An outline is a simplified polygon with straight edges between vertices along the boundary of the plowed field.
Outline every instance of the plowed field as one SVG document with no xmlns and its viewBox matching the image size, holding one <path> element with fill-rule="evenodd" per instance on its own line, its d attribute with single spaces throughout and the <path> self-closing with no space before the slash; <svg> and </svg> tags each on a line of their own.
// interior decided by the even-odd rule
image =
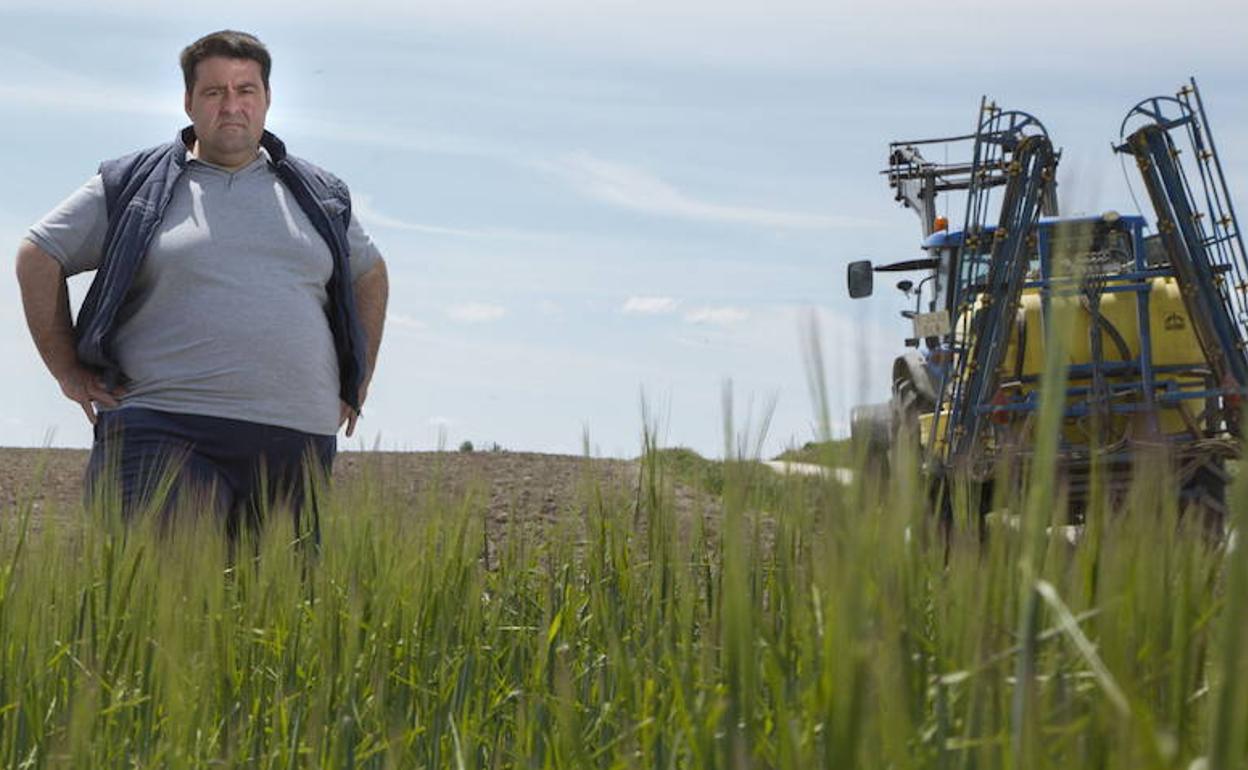
<svg viewBox="0 0 1248 770">
<path fill-rule="evenodd" d="M 430 493 L 451 500 L 469 499 L 472 510 L 483 510 L 490 525 L 498 526 L 516 517 L 535 522 L 546 521 L 564 511 L 577 510 L 584 505 L 586 485 L 595 483 L 617 495 L 626 494 L 636 485 L 637 462 L 515 452 L 341 452 L 335 464 L 334 482 L 340 487 L 372 490 L 385 496 L 390 502 L 418 508 Z M 0 514 L 9 516 L 19 502 L 33 506 L 36 524 L 44 516 L 74 516 L 81 510 L 82 478 L 88 455 L 87 450 L 0 448 Z M 369 484 L 354 484 L 367 477 Z M 689 494 L 681 489 L 681 498 Z"/>
</svg>

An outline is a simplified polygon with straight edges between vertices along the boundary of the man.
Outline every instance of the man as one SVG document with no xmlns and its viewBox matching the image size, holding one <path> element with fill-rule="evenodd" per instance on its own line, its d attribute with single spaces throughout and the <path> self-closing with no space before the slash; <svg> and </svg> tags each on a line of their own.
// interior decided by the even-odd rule
<svg viewBox="0 0 1248 770">
<path fill-rule="evenodd" d="M 171 143 L 103 163 L 98 174 L 30 229 L 18 252 L 17 271 L 28 325 L 42 358 L 66 397 L 79 404 L 94 427 L 94 444 L 87 474 L 88 491 L 116 475 L 125 516 L 150 505 L 169 513 L 189 489 L 204 490 L 234 535 L 243 521 L 255 525 L 259 510 L 282 501 L 300 509 L 309 456 L 318 472 L 330 472 L 339 428 L 345 423 L 347 437 L 353 434 L 376 362 L 389 290 L 385 262 L 352 214 L 346 186 L 329 173 L 286 153 L 283 143 L 265 129 L 271 62 L 267 49 L 252 35 L 225 29 L 202 38 L 183 50 L 184 106 L 191 123 Z M 71 319 L 65 276 L 97 270 L 75 324 Z M 169 463 L 176 463 L 174 493 L 162 502 L 154 497 Z"/>
</svg>

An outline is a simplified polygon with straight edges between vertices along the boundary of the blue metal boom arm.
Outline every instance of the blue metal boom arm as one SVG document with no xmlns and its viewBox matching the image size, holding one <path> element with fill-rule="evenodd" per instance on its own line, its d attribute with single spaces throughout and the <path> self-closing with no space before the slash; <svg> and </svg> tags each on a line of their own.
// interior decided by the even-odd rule
<svg viewBox="0 0 1248 770">
<path fill-rule="evenodd" d="M 1245 341 L 1248 337 L 1248 283 L 1248 261 L 1195 82 L 1172 97 L 1155 97 L 1142 102 L 1130 111 L 1123 123 L 1124 142 L 1116 149 L 1134 156 L 1155 212 L 1160 238 L 1180 284 L 1184 301 L 1205 356 L 1220 387 L 1242 392 L 1248 385 L 1248 358 L 1245 354 Z M 1198 170 L 1202 196 L 1197 196 L 1181 163 L 1175 135 L 1185 136 Z M 1234 427 L 1237 415 L 1228 408 L 1227 422 Z M 1127 135 L 1127 126 L 1133 122 L 1139 127 Z"/>
<path fill-rule="evenodd" d="M 968 193 L 962 237 L 951 267 L 950 310 L 956 329 L 949 339 L 956 353 L 939 391 L 934 432 L 944 437 L 941 452 L 930 459 L 947 466 L 964 463 L 973 457 L 987 418 L 981 406 L 992 401 L 998 384 L 998 372 L 1007 348 L 1031 258 L 1037 247 L 1036 226 L 1042 213 L 1056 214 L 1055 175 L 1059 154 L 1053 147 L 1042 124 L 1032 115 L 1018 111 L 1003 111 L 985 98 L 982 102 L 966 187 Z M 994 205 L 995 191 L 1000 190 L 999 205 Z"/>
<path fill-rule="evenodd" d="M 970 302 L 964 307 L 972 312 L 967 352 L 955 382 L 948 444 L 951 463 L 972 456 L 987 418 L 983 406 L 991 402 L 998 386 L 998 372 L 1008 346 L 1031 256 L 1035 250 L 1035 227 L 1052 185 L 1058 157 L 1046 134 L 1023 136 L 1013 148 L 1005 165 L 1009 176 L 1003 194 L 998 223 L 993 233 L 987 277 L 983 287 L 970 287 L 966 294 Z M 978 248 L 968 239 L 970 249 Z"/>
</svg>

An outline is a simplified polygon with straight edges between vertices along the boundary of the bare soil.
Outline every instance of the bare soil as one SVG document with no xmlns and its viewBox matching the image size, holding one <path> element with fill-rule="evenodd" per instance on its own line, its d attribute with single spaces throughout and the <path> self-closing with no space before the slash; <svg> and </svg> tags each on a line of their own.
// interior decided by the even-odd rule
<svg viewBox="0 0 1248 770">
<path fill-rule="evenodd" d="M 361 488 L 383 490 L 388 502 L 418 508 L 432 493 L 449 500 L 469 499 L 478 510 L 484 506 L 487 522 L 496 526 L 515 518 L 536 523 L 546 522 L 566 511 L 582 509 L 587 491 L 594 485 L 612 495 L 629 494 L 636 484 L 638 466 L 636 462 L 504 451 L 500 452 L 340 452 L 334 470 L 334 484 L 349 489 L 362 478 L 379 483 L 357 485 Z M 81 511 L 83 475 L 89 454 L 87 450 L 0 448 L 0 515 L 9 515 L 19 504 L 31 506 L 36 522 L 46 516 L 69 517 Z"/>
</svg>

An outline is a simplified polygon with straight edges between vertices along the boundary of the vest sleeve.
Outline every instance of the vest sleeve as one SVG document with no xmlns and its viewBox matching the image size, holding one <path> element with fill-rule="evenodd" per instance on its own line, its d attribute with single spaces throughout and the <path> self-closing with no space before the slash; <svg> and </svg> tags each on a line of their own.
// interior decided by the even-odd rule
<svg viewBox="0 0 1248 770">
<path fill-rule="evenodd" d="M 101 262 L 108 223 L 104 189 L 101 176 L 96 174 L 28 230 L 27 238 L 58 261 L 67 276 L 98 268 Z"/>
</svg>

